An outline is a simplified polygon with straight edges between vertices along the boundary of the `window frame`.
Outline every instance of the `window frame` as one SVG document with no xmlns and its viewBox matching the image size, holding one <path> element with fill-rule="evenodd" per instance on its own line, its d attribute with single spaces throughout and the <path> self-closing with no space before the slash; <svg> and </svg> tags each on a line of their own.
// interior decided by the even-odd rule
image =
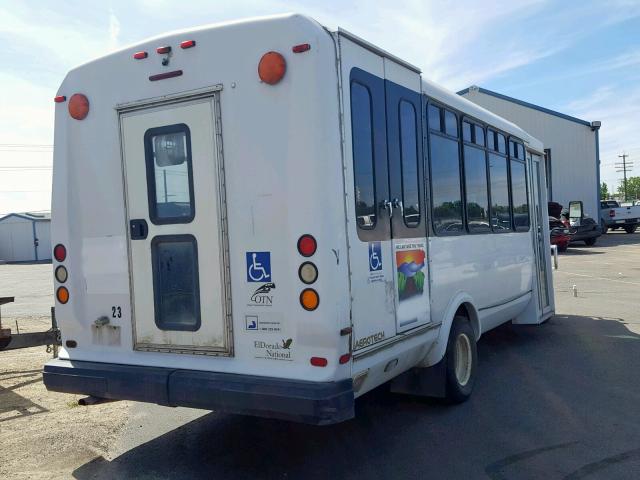
<svg viewBox="0 0 640 480">
<path fill-rule="evenodd" d="M 353 178 L 354 198 L 353 202 L 355 223 L 358 231 L 370 232 L 375 231 L 378 224 L 379 216 L 377 211 L 378 199 L 376 158 L 375 155 L 375 131 L 373 105 L 373 95 L 370 87 L 361 81 L 352 78 L 349 87 L 349 98 L 351 138 Z M 353 131 L 354 133 L 353 96 L 353 84 L 357 84 L 362 87 L 367 91 L 369 99 L 369 120 L 371 136 L 370 138 L 373 196 L 373 203 L 375 214 L 375 219 L 371 226 L 366 227 L 359 225 L 357 211 L 357 201 L 356 197 L 357 185 L 355 145 Z"/>
<path fill-rule="evenodd" d="M 470 124 L 471 140 L 469 141 L 462 140 L 461 146 L 462 172 L 462 178 L 464 197 L 464 204 L 463 206 L 465 231 L 472 235 L 479 235 L 492 233 L 491 216 L 491 192 L 488 157 L 487 146 L 487 132 L 490 128 L 485 124 L 476 120 L 471 117 L 464 115 L 461 122 L 466 122 Z M 489 221 L 489 229 L 485 231 L 472 231 L 469 227 L 469 220 L 467 200 L 466 171 L 466 164 L 465 145 L 483 151 L 485 163 L 485 177 L 487 189 L 487 213 Z M 484 133 L 484 145 L 476 144 L 476 128 L 481 128 Z"/>
<path fill-rule="evenodd" d="M 147 189 L 148 211 L 150 221 L 155 225 L 182 224 L 190 223 L 195 219 L 196 211 L 196 207 L 194 191 L 193 168 L 190 128 L 184 123 L 174 124 L 151 128 L 146 130 L 144 136 L 144 142 L 145 164 Z M 185 133 L 187 170 L 190 207 L 190 215 L 177 217 L 162 217 L 158 216 L 157 208 L 158 202 L 156 187 L 155 170 L 155 161 L 153 153 L 152 137 L 170 133 Z"/>
<path fill-rule="evenodd" d="M 425 154 L 425 160 L 427 164 L 429 181 L 427 185 L 429 193 L 428 206 L 428 211 L 430 218 L 429 225 L 434 236 L 459 236 L 468 234 L 464 227 L 461 231 L 445 232 L 438 232 L 436 227 L 433 201 L 432 148 L 431 133 L 450 140 L 454 140 L 457 142 L 458 158 L 458 164 L 460 191 L 460 200 L 464 203 L 464 187 L 462 153 L 461 147 L 462 143 L 462 118 L 463 114 L 456 109 L 439 102 L 424 94 L 425 100 L 425 107 L 426 115 L 425 128 L 427 140 L 427 146 Z M 445 112 L 447 110 L 454 114 L 458 125 L 457 136 L 453 136 L 446 133 L 444 124 Z M 440 125 L 438 130 L 434 130 L 429 123 L 429 119 L 428 108 L 432 105 L 440 109 Z M 461 211 L 461 219 L 463 226 L 466 225 L 466 209 L 463 204 Z"/>
<path fill-rule="evenodd" d="M 488 138 L 489 131 L 493 135 L 495 148 L 489 148 L 487 145 L 487 171 L 488 179 L 490 204 L 489 208 L 490 214 L 490 219 L 493 219 L 493 192 L 491 180 L 490 163 L 490 155 L 493 154 L 504 159 L 506 167 L 507 185 L 507 197 L 509 216 L 509 230 L 501 230 L 494 228 L 493 224 L 491 224 L 491 229 L 492 233 L 503 234 L 516 232 L 513 228 L 514 224 L 513 217 L 513 210 L 511 194 L 510 159 L 507 153 L 509 136 L 500 130 L 492 126 L 488 126 L 486 129 L 487 132 L 485 138 Z M 505 152 L 500 152 L 499 147 L 498 135 L 502 135 L 505 140 Z"/>
<path fill-rule="evenodd" d="M 508 169 L 509 181 L 510 203 L 512 222 L 512 231 L 518 233 L 529 232 L 531 228 L 531 207 L 529 199 L 529 186 L 528 171 L 526 159 L 526 148 L 522 140 L 515 136 L 511 135 L 507 136 L 508 154 Z M 512 172 L 512 161 L 522 164 L 524 168 L 525 186 L 525 196 L 527 207 L 527 211 L 528 223 L 526 229 L 523 227 L 517 227 L 516 224 L 513 197 Z M 514 143 L 516 155 L 519 149 L 518 146 L 521 146 L 524 158 L 514 157 L 511 156 L 512 151 L 511 146 L 512 142 Z"/>
<path fill-rule="evenodd" d="M 199 277 L 199 269 L 198 246 L 196 237 L 191 234 L 170 234 L 166 235 L 157 235 L 152 238 L 150 246 L 152 262 L 152 278 L 154 305 L 154 323 L 159 330 L 169 332 L 196 332 L 202 327 L 202 318 Z M 157 245 L 164 242 L 180 242 L 189 243 L 193 246 L 194 282 L 193 287 L 195 295 L 194 309 L 196 314 L 196 322 L 193 328 L 186 326 L 176 326 L 173 328 L 166 328 L 167 324 L 160 325 L 159 320 L 160 286 L 160 273 L 158 270 L 158 250 Z M 171 322 L 167 326 L 172 327 Z"/>
<path fill-rule="evenodd" d="M 423 212 L 423 206 L 424 204 L 421 191 L 420 177 L 421 164 L 419 142 L 422 142 L 422 133 L 419 128 L 419 112 L 416 111 L 416 107 L 412 101 L 401 97 L 397 103 L 399 148 L 400 160 L 401 195 L 403 204 L 402 215 L 402 220 L 405 227 L 413 229 L 420 227 L 422 224 L 423 215 L 427 212 Z M 416 183 L 418 199 L 418 221 L 410 225 L 407 221 L 405 195 L 405 163 L 403 146 L 402 142 L 403 136 L 403 126 L 401 110 L 403 103 L 411 107 L 413 114 L 415 144 L 416 178 Z M 446 117 L 444 111 L 440 118 L 442 123 Z"/>
</svg>

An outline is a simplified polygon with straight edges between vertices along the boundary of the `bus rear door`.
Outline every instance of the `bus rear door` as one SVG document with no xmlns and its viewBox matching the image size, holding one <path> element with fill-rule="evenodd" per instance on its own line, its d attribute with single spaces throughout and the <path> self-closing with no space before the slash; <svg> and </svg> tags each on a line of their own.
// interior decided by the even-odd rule
<svg viewBox="0 0 640 480">
<path fill-rule="evenodd" d="M 135 350 L 226 355 L 231 354 L 230 321 L 228 306 L 228 284 L 223 220 L 224 214 L 222 173 L 217 145 L 221 140 L 218 135 L 217 96 L 208 97 L 182 102 L 121 111 L 120 118 L 123 160 L 126 188 L 126 199 L 129 228 L 129 248 L 134 346 Z"/>
</svg>

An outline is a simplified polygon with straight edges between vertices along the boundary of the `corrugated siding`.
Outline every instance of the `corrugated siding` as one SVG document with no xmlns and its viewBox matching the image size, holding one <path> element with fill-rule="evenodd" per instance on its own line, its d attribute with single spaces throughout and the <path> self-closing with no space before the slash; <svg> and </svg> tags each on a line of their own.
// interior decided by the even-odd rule
<svg viewBox="0 0 640 480">
<path fill-rule="evenodd" d="M 11 216 L 0 222 L 0 259 L 8 262 L 29 261 L 35 260 L 35 254 L 33 240 L 33 222 L 29 220 L 17 217 Z"/>
<path fill-rule="evenodd" d="M 597 177 L 595 134 L 589 127 L 476 91 L 465 93 L 464 97 L 485 108 L 511 121 L 543 142 L 545 148 L 551 149 L 552 181 L 552 200 L 567 206 L 570 200 L 583 200 L 585 213 L 594 218 L 599 220 L 599 205 Z"/>
</svg>

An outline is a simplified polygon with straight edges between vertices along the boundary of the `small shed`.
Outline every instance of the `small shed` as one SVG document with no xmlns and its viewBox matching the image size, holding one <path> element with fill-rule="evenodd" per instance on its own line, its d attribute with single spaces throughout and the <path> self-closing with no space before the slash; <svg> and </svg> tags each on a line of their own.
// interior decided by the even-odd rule
<svg viewBox="0 0 640 480">
<path fill-rule="evenodd" d="M 0 262 L 30 262 L 51 260 L 52 256 L 50 229 L 51 216 L 49 212 L 28 212 L 24 213 L 11 213 L 0 218 Z"/>
</svg>

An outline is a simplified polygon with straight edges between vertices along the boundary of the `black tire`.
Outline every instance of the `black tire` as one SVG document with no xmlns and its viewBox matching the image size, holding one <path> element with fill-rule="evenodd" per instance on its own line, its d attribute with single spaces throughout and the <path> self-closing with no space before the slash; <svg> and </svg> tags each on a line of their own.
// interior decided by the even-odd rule
<svg viewBox="0 0 640 480">
<path fill-rule="evenodd" d="M 604 222 L 605 221 L 601 221 L 600 228 L 603 235 L 607 233 L 608 229 L 608 228 Z"/>
<path fill-rule="evenodd" d="M 631 234 L 635 232 L 637 227 L 637 225 L 628 225 L 630 226 L 625 226 L 624 229 L 626 233 Z"/>
<path fill-rule="evenodd" d="M 469 398 L 472 392 L 475 382 L 477 366 L 477 353 L 475 333 L 468 319 L 463 316 L 455 316 L 449 336 L 445 358 L 446 372 L 445 376 L 446 388 L 446 394 L 445 399 L 447 403 L 455 404 L 464 402 Z M 466 368 L 468 374 L 467 378 L 463 379 L 464 384 L 459 380 L 456 371 L 457 341 L 459 337 L 467 337 L 460 342 L 465 345 L 470 349 L 465 356 L 470 360 L 470 366 Z"/>
<path fill-rule="evenodd" d="M 593 237 L 585 240 L 585 245 L 590 246 L 596 245 L 595 244 L 597 240 L 597 237 Z"/>
</svg>

